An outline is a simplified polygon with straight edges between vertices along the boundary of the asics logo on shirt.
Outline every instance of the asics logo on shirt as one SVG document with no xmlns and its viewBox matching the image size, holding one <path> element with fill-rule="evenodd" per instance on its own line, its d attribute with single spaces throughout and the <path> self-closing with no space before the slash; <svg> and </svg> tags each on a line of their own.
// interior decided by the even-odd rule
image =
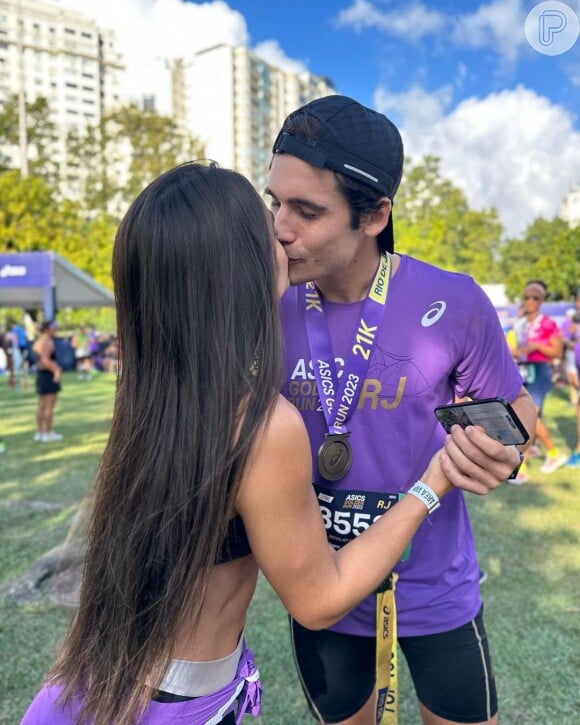
<svg viewBox="0 0 580 725">
<path fill-rule="evenodd" d="M 433 302 L 429 307 L 429 310 L 424 314 L 421 320 L 421 325 L 424 327 L 429 327 L 436 323 L 443 315 L 446 309 L 446 302 L 442 300 Z"/>
</svg>

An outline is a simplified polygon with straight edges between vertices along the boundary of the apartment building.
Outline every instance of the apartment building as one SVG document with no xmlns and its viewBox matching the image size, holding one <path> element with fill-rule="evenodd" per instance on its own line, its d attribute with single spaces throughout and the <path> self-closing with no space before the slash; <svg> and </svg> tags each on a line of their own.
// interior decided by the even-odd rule
<svg viewBox="0 0 580 725">
<path fill-rule="evenodd" d="M 572 189 L 570 191 L 565 197 L 562 206 L 560 214 L 561 218 L 569 224 L 573 228 L 577 227 L 580 223 L 580 184 Z"/>
<path fill-rule="evenodd" d="M 175 118 L 185 124 L 188 130 L 204 144 L 206 157 L 216 160 L 220 165 L 237 170 L 251 180 L 257 190 L 262 191 L 266 184 L 272 145 L 281 124 L 287 114 L 301 105 L 317 98 L 337 92 L 328 79 L 305 72 L 299 74 L 286 72 L 267 63 L 246 47 L 221 44 L 198 52 L 193 58 L 175 62 L 172 67 L 172 111 Z"/>
<path fill-rule="evenodd" d="M 36 0 L 0 0 L 0 103 L 23 88 L 28 103 L 41 96 L 47 99 L 58 136 L 54 151 L 57 161 L 64 161 L 64 140 L 69 130 L 81 131 L 88 125 L 96 125 L 104 112 L 120 104 L 120 84 L 123 67 L 120 54 L 116 51 L 114 33 L 98 27 L 93 19 L 77 12 Z M 9 149 L 14 167 L 19 165 L 19 148 Z"/>
</svg>

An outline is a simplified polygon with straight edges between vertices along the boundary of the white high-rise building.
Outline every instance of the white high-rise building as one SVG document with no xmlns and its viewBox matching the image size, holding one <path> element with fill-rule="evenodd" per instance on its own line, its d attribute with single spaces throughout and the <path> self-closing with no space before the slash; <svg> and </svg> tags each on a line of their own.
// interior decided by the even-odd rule
<svg viewBox="0 0 580 725">
<path fill-rule="evenodd" d="M 561 218 L 574 228 L 580 224 L 580 185 L 570 190 L 564 199 L 560 214 Z"/>
<path fill-rule="evenodd" d="M 328 79 L 307 73 L 289 73 L 268 64 L 244 46 L 217 45 L 196 53 L 193 58 L 175 63 L 172 70 L 173 116 L 186 125 L 190 133 L 199 139 L 204 146 L 206 157 L 215 160 L 222 166 L 235 169 L 250 179 L 258 191 L 262 191 L 266 184 L 272 146 L 276 135 L 286 115 L 305 103 L 320 97 L 337 93 Z"/>
<path fill-rule="evenodd" d="M 88 16 L 55 5 L 34 0 L 0 0 L 0 103 L 23 88 L 27 103 L 44 96 L 47 100 L 58 137 L 55 150 L 59 162 L 64 154 L 64 140 L 69 130 L 81 131 L 88 125 L 98 125 L 103 113 L 120 104 L 120 83 L 123 67 L 120 54 L 116 50 L 113 32 L 97 27 L 96 22 Z M 16 147 L 10 150 L 14 166 L 18 166 L 17 156 L 20 150 Z"/>
</svg>

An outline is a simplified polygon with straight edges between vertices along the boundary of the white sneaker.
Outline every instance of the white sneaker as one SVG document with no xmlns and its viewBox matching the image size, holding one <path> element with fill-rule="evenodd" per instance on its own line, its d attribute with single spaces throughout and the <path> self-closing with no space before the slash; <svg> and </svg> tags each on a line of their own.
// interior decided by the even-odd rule
<svg viewBox="0 0 580 725">
<path fill-rule="evenodd" d="M 33 440 L 36 442 L 42 442 L 44 439 L 45 434 L 40 432 L 36 432 L 34 436 L 33 435 Z"/>
<path fill-rule="evenodd" d="M 53 431 L 49 431 L 51 432 L 44 434 L 44 439 L 43 437 L 42 442 L 54 442 L 59 441 L 63 439 L 62 435 Z"/>
<path fill-rule="evenodd" d="M 553 456 L 547 456 L 545 461 L 539 469 L 541 473 L 549 474 L 553 472 L 559 468 L 567 463 L 569 457 L 565 454 L 558 454 Z"/>
</svg>

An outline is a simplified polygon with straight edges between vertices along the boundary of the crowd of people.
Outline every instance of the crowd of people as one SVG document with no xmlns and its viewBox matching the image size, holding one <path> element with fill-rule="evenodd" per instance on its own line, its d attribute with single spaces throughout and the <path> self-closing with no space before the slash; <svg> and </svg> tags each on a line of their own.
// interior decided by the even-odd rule
<svg viewBox="0 0 580 725">
<path fill-rule="evenodd" d="M 40 443 L 50 443 L 62 441 L 63 435 L 52 428 L 58 395 L 61 390 L 63 369 L 67 367 L 67 354 L 57 349 L 57 341 L 68 343 L 74 359 L 74 365 L 80 380 L 90 380 L 96 371 L 116 373 L 118 369 L 118 345 L 116 335 L 99 333 L 83 324 L 78 331 L 64 337 L 59 336 L 59 327 L 56 320 L 45 320 L 35 323 L 29 313 L 25 313 L 22 324 L 17 322 L 9 323 L 6 330 L 0 330 L 0 342 L 9 386 L 20 394 L 27 394 L 29 390 L 29 377 L 34 376 L 37 399 L 36 428 L 32 441 Z M 0 454 L 7 452 L 5 441 L 0 437 Z"/>
<path fill-rule="evenodd" d="M 234 723 L 260 712 L 260 677 L 244 634 L 247 612 L 261 569 L 289 613 L 290 644 L 307 704 L 318 722 L 371 725 L 396 712 L 396 689 L 391 678 L 397 641 L 407 662 L 423 723 L 498 723 L 497 692 L 480 588 L 481 575 L 465 494 L 490 495 L 507 480 L 524 482 L 529 467 L 527 446 L 502 445 L 479 426 L 442 428 L 432 411 L 460 399 L 506 398 L 529 435 L 544 446 L 546 473 L 575 460 L 557 449 L 541 417 L 551 387 L 551 363 L 579 340 L 574 316 L 565 334 L 539 311 L 547 291 L 541 279 L 528 281 L 510 345 L 488 296 L 469 276 L 443 270 L 396 251 L 392 209 L 403 170 L 404 149 L 399 130 L 386 116 L 338 94 L 313 101 L 288 116 L 275 140 L 267 188 L 268 208 L 244 176 L 213 164 L 187 163 L 166 172 L 141 192 L 120 224 L 113 248 L 113 272 L 119 337 L 114 346 L 115 361 L 122 358 L 111 431 L 99 471 L 78 611 L 55 663 L 23 719 L 23 725 Z M 35 348 L 43 377 L 56 397 L 60 370 L 54 358 L 54 325 L 47 321 Z M 78 374 L 83 376 L 93 355 L 88 328 L 73 337 Z"/>
<path fill-rule="evenodd" d="M 530 479 L 529 458 L 545 456 L 539 468 L 540 473 L 549 474 L 566 465 L 576 468 L 580 466 L 580 408 L 578 396 L 578 382 L 580 366 L 580 289 L 576 296 L 575 305 L 560 326 L 550 317 L 542 312 L 542 304 L 546 299 L 548 291 L 546 284 L 541 279 L 533 279 L 526 282 L 517 318 L 506 336 L 509 347 L 516 362 L 526 389 L 531 395 L 538 415 L 532 444 L 524 454 L 524 460 L 516 478 L 509 482 L 521 485 Z M 570 405 L 577 410 L 578 438 L 575 451 L 571 454 L 557 448 L 543 418 L 545 400 L 559 378 L 563 366 L 570 391 Z"/>
</svg>

